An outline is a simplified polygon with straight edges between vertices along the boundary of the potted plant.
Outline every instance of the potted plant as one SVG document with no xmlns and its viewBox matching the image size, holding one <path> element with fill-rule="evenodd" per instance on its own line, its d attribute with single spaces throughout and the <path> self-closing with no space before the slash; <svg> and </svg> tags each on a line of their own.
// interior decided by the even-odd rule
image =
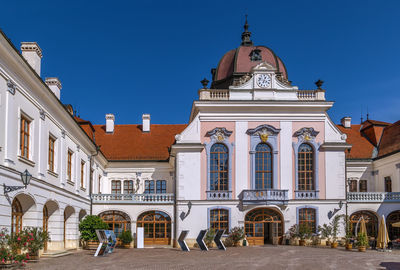
<svg viewBox="0 0 400 270">
<path fill-rule="evenodd" d="M 235 227 L 233 228 L 232 228 L 226 240 L 227 240 L 228 243 L 230 241 L 232 244 L 232 246 L 239 246 L 240 241 L 244 239 L 245 235 L 244 236 L 244 231 L 243 227 Z"/>
<path fill-rule="evenodd" d="M 18 246 L 18 244 L 22 241 L 16 241 L 15 235 L 14 233 L 14 237 L 8 234 L 8 230 L 6 228 L 2 228 L 0 231 L 0 268 L 9 268 L 14 266 L 15 265 L 19 264 L 23 267 L 25 262 L 26 264 L 26 260 L 29 256 L 26 254 L 17 254 L 16 242 Z"/>
<path fill-rule="evenodd" d="M 299 239 L 300 237 L 299 244 L 301 246 L 305 246 L 306 244 L 306 239 L 309 239 L 312 233 L 312 231 L 310 227 L 307 223 L 301 223 L 298 227 L 298 234 L 297 232 Z"/>
<path fill-rule="evenodd" d="M 359 233 L 357 237 L 357 241 L 358 251 L 363 252 L 365 252 L 368 245 L 368 241 L 367 236 L 365 233 Z"/>
<path fill-rule="evenodd" d="M 125 248 L 130 248 L 130 245 L 133 240 L 132 234 L 131 231 L 127 230 L 128 231 L 123 231 L 120 235 L 119 237 L 122 243 L 122 246 Z"/>
<path fill-rule="evenodd" d="M 96 249 L 99 243 L 98 240 L 96 233 L 96 230 L 105 229 L 103 230 L 108 229 L 108 224 L 107 224 L 99 217 L 95 215 L 88 215 L 81 221 L 79 225 L 80 237 L 83 240 L 84 244 L 84 248 L 89 249 Z"/>
<path fill-rule="evenodd" d="M 331 226 L 327 224 L 323 224 L 323 226 L 318 226 L 318 230 L 321 234 L 321 237 L 326 239 L 326 244 L 327 246 L 331 246 L 331 242 L 330 239 L 332 235 L 332 228 Z"/>
<path fill-rule="evenodd" d="M 352 250 L 352 242 L 351 244 L 352 236 L 351 225 L 349 217 L 345 215 L 343 215 L 343 224 L 345 228 L 346 232 L 345 237 L 345 246 L 346 250 Z"/>
<path fill-rule="evenodd" d="M 332 232 L 332 240 L 333 240 L 331 244 L 331 248 L 337 248 L 338 245 L 337 238 L 338 233 L 339 229 L 339 222 L 341 217 L 340 215 L 336 215 L 331 222 Z"/>
<path fill-rule="evenodd" d="M 207 246 L 211 248 L 212 246 L 213 248 L 213 243 L 214 243 L 213 241 L 216 233 L 214 229 L 209 229 L 206 234 L 204 238 L 204 241 Z"/>
<path fill-rule="evenodd" d="M 39 251 L 44 248 L 45 243 L 50 240 L 49 235 L 48 233 L 43 231 L 41 228 L 35 227 L 30 227 L 25 230 L 25 232 L 27 236 L 27 243 L 26 248 L 27 248 L 30 260 L 38 260 L 39 258 Z"/>
</svg>

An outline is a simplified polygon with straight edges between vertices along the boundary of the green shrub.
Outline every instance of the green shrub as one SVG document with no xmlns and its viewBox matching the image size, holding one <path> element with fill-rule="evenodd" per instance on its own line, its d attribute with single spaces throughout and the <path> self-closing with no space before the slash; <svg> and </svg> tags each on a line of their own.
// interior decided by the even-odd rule
<svg viewBox="0 0 400 270">
<path fill-rule="evenodd" d="M 98 229 L 104 229 L 104 230 L 108 229 L 108 225 L 99 217 L 95 215 L 88 215 L 80 222 L 79 226 L 79 230 L 81 234 L 81 239 L 85 241 L 92 240 L 98 240 L 96 233 L 97 228 Z"/>
<path fill-rule="evenodd" d="M 225 240 L 226 243 L 231 244 L 231 242 L 233 246 L 237 246 L 240 241 L 244 239 L 245 235 L 243 227 L 235 227 L 231 229 L 228 236 Z"/>
<path fill-rule="evenodd" d="M 130 244 L 133 240 L 132 234 L 131 231 L 127 230 L 127 231 L 122 232 L 119 237 L 119 238 L 122 242 L 124 244 Z"/>
<path fill-rule="evenodd" d="M 364 233 L 359 233 L 357 237 L 357 246 L 362 247 L 367 247 L 368 245 L 368 239 L 366 234 Z"/>
<path fill-rule="evenodd" d="M 212 244 L 216 233 L 214 229 L 209 229 L 206 234 L 204 238 L 204 241 L 206 245 L 210 247 Z"/>
</svg>

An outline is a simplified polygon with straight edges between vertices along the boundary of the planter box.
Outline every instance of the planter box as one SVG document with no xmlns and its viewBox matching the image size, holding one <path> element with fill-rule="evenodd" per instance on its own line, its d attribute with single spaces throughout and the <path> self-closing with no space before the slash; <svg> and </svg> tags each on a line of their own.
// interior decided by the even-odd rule
<svg viewBox="0 0 400 270">
<path fill-rule="evenodd" d="M 84 247 L 84 249 L 92 250 L 96 250 L 99 245 L 99 241 L 98 241 L 88 240 L 90 241 L 86 241 L 86 243 Z"/>
</svg>

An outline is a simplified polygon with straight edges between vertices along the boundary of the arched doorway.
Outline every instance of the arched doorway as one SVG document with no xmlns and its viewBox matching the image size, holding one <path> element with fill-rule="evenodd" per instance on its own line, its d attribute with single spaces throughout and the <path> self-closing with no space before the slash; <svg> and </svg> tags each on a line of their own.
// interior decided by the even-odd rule
<svg viewBox="0 0 400 270">
<path fill-rule="evenodd" d="M 144 213 L 143 213 L 138 217 L 137 222 L 137 227 L 144 227 L 144 245 L 169 245 L 171 241 L 171 218 L 166 213 L 159 211 L 149 211 Z"/>
<path fill-rule="evenodd" d="M 75 212 L 74 208 L 70 206 L 67 206 L 64 211 L 63 217 L 64 215 L 63 222 L 63 238 L 64 248 L 72 247 L 76 247 L 71 242 L 71 246 L 68 242 L 68 240 L 72 240 L 75 232 L 73 227 L 72 227 L 74 224 L 71 217 Z"/>
<path fill-rule="evenodd" d="M 48 201 L 47 201 L 43 207 L 42 213 L 43 217 L 43 223 L 42 225 L 43 231 L 49 233 L 52 238 L 51 240 L 61 240 L 56 238 L 59 233 L 58 230 L 60 223 L 59 217 L 60 219 L 59 211 L 59 207 L 57 202 L 50 200 Z M 44 245 L 45 252 L 48 248 L 52 249 L 50 241 L 50 248 L 48 243 L 47 241 Z"/>
<path fill-rule="evenodd" d="M 357 211 L 350 216 L 350 222 L 353 235 L 355 235 L 356 224 L 360 219 L 362 216 L 364 219 L 366 224 L 367 234 L 368 236 L 377 237 L 378 222 L 378 218 L 377 217 L 373 212 L 369 211 Z M 358 227 L 358 232 L 360 229 L 360 224 Z"/>
<path fill-rule="evenodd" d="M 32 197 L 26 194 L 20 193 L 13 199 L 11 210 L 11 232 L 14 233 L 18 232 L 22 230 L 23 226 L 31 226 L 35 227 L 38 226 L 37 221 L 36 203 Z"/>
<path fill-rule="evenodd" d="M 394 240 L 400 238 L 400 228 L 398 227 L 393 227 L 392 224 L 398 222 L 400 222 L 400 210 L 398 210 L 393 212 L 388 215 L 386 220 L 388 229 L 389 237 L 389 239 Z"/>
<path fill-rule="evenodd" d="M 21 204 L 17 198 L 15 198 L 12 203 L 12 207 L 11 224 L 11 233 L 17 233 L 21 231 L 22 229 L 22 217 L 23 215 L 22 208 Z"/>
<path fill-rule="evenodd" d="M 49 233 L 48 232 L 48 227 L 49 219 L 49 215 L 48 210 L 46 205 L 44 205 L 43 210 L 43 232 Z M 44 244 L 44 251 L 47 251 L 48 246 L 47 244 L 47 240 Z"/>
<path fill-rule="evenodd" d="M 108 224 L 109 228 L 109 230 L 113 230 L 117 238 L 124 231 L 131 230 L 131 220 L 129 216 L 125 213 L 120 211 L 106 211 L 99 214 L 100 217 L 104 222 Z"/>
<path fill-rule="evenodd" d="M 250 211 L 245 218 L 245 232 L 249 245 L 279 244 L 281 242 L 283 231 L 283 218 L 281 214 L 277 211 L 272 209 L 266 208 L 261 208 Z"/>
</svg>

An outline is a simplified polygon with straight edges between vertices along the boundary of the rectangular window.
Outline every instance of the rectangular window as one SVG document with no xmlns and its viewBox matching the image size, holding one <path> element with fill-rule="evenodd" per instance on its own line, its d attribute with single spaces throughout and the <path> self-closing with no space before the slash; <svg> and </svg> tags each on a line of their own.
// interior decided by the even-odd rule
<svg viewBox="0 0 400 270">
<path fill-rule="evenodd" d="M 133 181 L 131 180 L 125 180 L 124 183 L 124 194 L 133 194 Z"/>
<path fill-rule="evenodd" d="M 388 176 L 384 178 L 385 190 L 385 192 L 392 192 L 392 183 L 391 178 L 392 177 Z"/>
<path fill-rule="evenodd" d="M 84 186 L 84 174 L 85 162 L 81 160 L 81 188 L 85 187 Z"/>
<path fill-rule="evenodd" d="M 210 229 L 219 230 L 225 230 L 224 234 L 229 232 L 229 211 L 224 209 L 214 209 L 210 211 Z"/>
<path fill-rule="evenodd" d="M 49 136 L 49 141 L 48 158 L 48 167 L 50 171 L 54 172 L 55 168 L 54 167 L 54 161 L 55 143 L 55 139 L 53 137 Z"/>
<path fill-rule="evenodd" d="M 121 194 L 121 181 L 117 180 L 112 180 L 112 191 L 111 189 L 112 194 Z"/>
<path fill-rule="evenodd" d="M 359 183 L 359 192 L 367 192 L 367 180 L 360 180 Z"/>
<path fill-rule="evenodd" d="M 349 180 L 349 192 L 357 192 L 357 180 Z"/>
<path fill-rule="evenodd" d="M 299 210 L 299 225 L 303 224 L 307 224 L 312 231 L 312 232 L 316 232 L 316 210 L 311 208 L 303 208 Z"/>
<path fill-rule="evenodd" d="M 157 180 L 156 183 L 156 193 L 166 193 L 166 180 Z"/>
<path fill-rule="evenodd" d="M 27 159 L 29 159 L 29 149 L 30 131 L 30 125 L 31 121 L 26 118 L 27 117 L 21 116 L 20 129 L 20 148 L 21 156 Z"/>
<path fill-rule="evenodd" d="M 99 174 L 98 181 L 98 193 L 101 194 L 101 177 Z"/>
<path fill-rule="evenodd" d="M 73 152 L 70 150 L 68 150 L 67 163 L 67 179 L 70 181 L 72 181 L 72 160 Z"/>
<path fill-rule="evenodd" d="M 154 193 L 154 180 L 146 180 L 145 183 L 145 189 L 144 193 L 148 194 L 150 193 Z"/>
</svg>

